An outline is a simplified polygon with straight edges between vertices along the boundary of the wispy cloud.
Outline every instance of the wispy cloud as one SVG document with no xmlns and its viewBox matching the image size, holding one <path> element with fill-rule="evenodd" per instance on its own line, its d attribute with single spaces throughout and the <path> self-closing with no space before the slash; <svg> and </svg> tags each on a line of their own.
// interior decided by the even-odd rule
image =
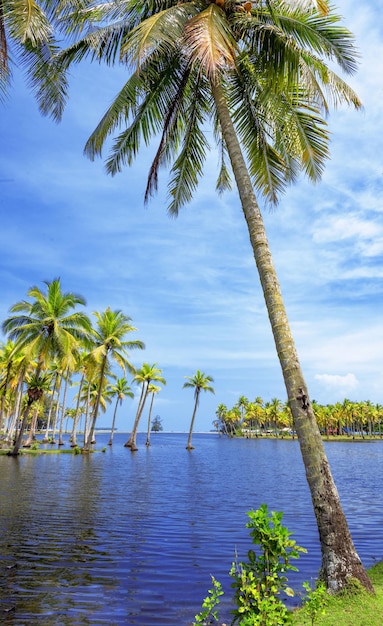
<svg viewBox="0 0 383 626">
<path fill-rule="evenodd" d="M 315 375 L 315 379 L 321 383 L 326 387 L 332 388 L 341 393 L 341 394 L 350 392 L 355 390 L 359 386 L 359 382 L 354 374 L 350 373 L 345 375 L 323 374 L 319 374 Z"/>
</svg>

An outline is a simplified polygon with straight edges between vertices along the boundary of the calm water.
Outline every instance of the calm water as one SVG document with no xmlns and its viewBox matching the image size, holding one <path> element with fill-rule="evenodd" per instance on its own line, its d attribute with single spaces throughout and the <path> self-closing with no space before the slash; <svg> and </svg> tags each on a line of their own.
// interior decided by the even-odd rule
<svg viewBox="0 0 383 626">
<path fill-rule="evenodd" d="M 192 622 L 210 585 L 211 573 L 221 581 L 227 593 L 222 618 L 229 619 L 230 583 L 229 570 L 236 551 L 243 559 L 250 546 L 246 512 L 266 501 L 270 509 L 285 511 L 284 520 L 297 542 L 310 551 L 297 562 L 300 572 L 288 577 L 295 588 L 300 589 L 303 581 L 315 578 L 320 565 L 320 552 L 316 527 L 297 442 L 268 440 L 230 440 L 213 435 L 194 435 L 195 450 L 189 453 L 185 450 L 187 435 L 153 434 L 151 448 L 145 449 L 143 436 L 138 440 L 139 450 L 135 455 L 122 446 L 128 436 L 117 434 L 112 449 L 88 456 L 58 455 L 16 458 L 0 457 L 0 623 L 12 625 L 102 625 L 186 626 Z M 358 552 L 367 567 L 383 558 L 383 503 L 381 484 L 383 469 L 383 442 L 366 443 L 328 443 L 326 449 Z M 97 448 L 101 449 L 108 442 L 108 435 L 98 435 Z"/>
</svg>

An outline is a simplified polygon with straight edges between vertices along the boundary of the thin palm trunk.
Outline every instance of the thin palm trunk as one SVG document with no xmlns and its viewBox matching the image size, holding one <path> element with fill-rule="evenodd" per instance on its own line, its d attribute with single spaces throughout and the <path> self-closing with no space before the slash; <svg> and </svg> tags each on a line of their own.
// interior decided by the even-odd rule
<svg viewBox="0 0 383 626">
<path fill-rule="evenodd" d="M 140 420 L 144 408 L 148 393 L 149 381 L 145 381 L 143 384 L 143 388 L 140 402 L 138 408 L 133 428 L 129 440 L 129 446 L 132 451 L 137 451 L 138 449 L 136 441 L 137 433 Z"/>
<path fill-rule="evenodd" d="M 58 380 L 58 374 L 56 373 L 53 387 L 51 400 L 50 402 L 45 433 L 44 437 L 42 441 L 44 443 L 48 443 L 49 441 L 49 432 L 52 415 L 53 409 L 54 398 L 56 390 L 56 388 Z"/>
<path fill-rule="evenodd" d="M 136 423 L 138 428 L 138 423 L 142 412 L 144 401 L 145 403 L 145 382 L 143 382 L 142 385 L 140 397 L 137 409 L 135 421 L 130 435 L 128 440 L 127 441 L 124 445 L 124 447 L 131 447 L 133 441 L 133 437 L 136 429 Z M 134 443 L 135 441 L 135 436 L 134 438 Z"/>
<path fill-rule="evenodd" d="M 32 418 L 29 433 L 26 441 L 25 442 L 23 447 L 31 447 L 32 444 L 34 439 L 36 427 L 37 420 L 38 418 L 38 410 L 39 409 L 35 408 Z"/>
<path fill-rule="evenodd" d="M 94 435 L 96 422 L 100 405 L 101 398 L 104 380 L 105 373 L 107 362 L 107 352 L 103 358 L 101 366 L 100 376 L 99 381 L 99 386 L 96 400 L 93 413 L 91 424 L 88 436 L 85 442 L 84 449 L 85 451 L 89 451 L 94 440 Z"/>
<path fill-rule="evenodd" d="M 67 369 L 64 388 L 62 406 L 61 411 L 61 415 L 59 431 L 59 438 L 58 445 L 64 445 L 63 436 L 63 427 L 64 419 L 66 408 L 66 404 L 67 392 L 69 381 L 69 369 Z"/>
<path fill-rule="evenodd" d="M 55 438 L 56 432 L 59 413 L 60 403 L 61 386 L 62 382 L 62 377 L 59 375 L 57 387 L 57 400 L 55 409 L 54 414 L 54 419 L 52 429 L 52 437 L 50 443 L 54 445 L 56 443 Z"/>
<path fill-rule="evenodd" d="M 85 415 L 84 430 L 84 448 L 85 450 L 85 446 L 88 439 L 89 429 L 89 417 L 90 409 L 91 387 L 89 381 L 88 384 L 87 394 L 86 405 Z"/>
<path fill-rule="evenodd" d="M 249 233 L 251 243 L 260 278 L 271 326 L 297 433 L 318 527 L 322 552 L 321 575 L 330 591 L 335 592 L 344 587 L 350 577 L 357 578 L 368 590 L 373 591 L 371 583 L 356 552 L 324 449 L 322 440 L 312 408 L 286 313 L 277 276 L 272 260 L 262 216 L 255 197 L 251 180 L 231 118 L 223 90 L 219 83 L 212 81 L 212 90 L 223 135 L 229 155 Z"/>
<path fill-rule="evenodd" d="M 198 405 L 199 394 L 199 390 L 196 391 L 194 410 L 193 411 L 190 427 L 186 449 L 191 450 L 193 449 L 192 442 L 192 437 L 195 419 L 196 414 Z"/>
<path fill-rule="evenodd" d="M 16 426 L 18 419 L 23 395 L 24 375 L 24 371 L 19 379 L 19 380 L 16 392 L 16 398 L 15 402 L 14 411 L 9 423 L 5 441 L 9 443 L 12 442 L 16 428 Z"/>
<path fill-rule="evenodd" d="M 151 423 L 151 418 L 153 405 L 155 392 L 152 392 L 152 396 L 150 405 L 148 417 L 147 432 L 146 446 L 150 446 L 150 437 L 151 431 L 150 427 Z"/>
<path fill-rule="evenodd" d="M 121 399 L 117 396 L 116 402 L 113 415 L 112 424 L 109 442 L 108 441 L 108 445 L 112 446 L 113 442 L 114 433 L 116 416 L 117 412 L 118 404 L 120 400 Z"/>
<path fill-rule="evenodd" d="M 1 391 L 0 414 L 0 433 L 2 433 L 5 428 L 6 419 L 5 418 L 5 405 L 6 397 L 10 375 L 10 371 L 13 364 L 9 362 L 6 370 L 6 374 L 4 382 L 1 387 Z"/>
<path fill-rule="evenodd" d="M 32 398 L 28 398 L 27 404 L 24 410 L 22 422 L 19 433 L 18 433 L 13 449 L 8 454 L 8 456 L 17 456 L 21 447 L 24 433 L 28 420 L 30 410 L 34 400 Z"/>
<path fill-rule="evenodd" d="M 75 412 L 75 416 L 73 422 L 72 432 L 70 437 L 71 447 L 77 447 L 77 427 L 81 413 L 80 412 L 80 408 L 81 394 L 83 386 L 85 379 L 85 372 L 83 372 L 80 383 L 77 400 Z"/>
</svg>

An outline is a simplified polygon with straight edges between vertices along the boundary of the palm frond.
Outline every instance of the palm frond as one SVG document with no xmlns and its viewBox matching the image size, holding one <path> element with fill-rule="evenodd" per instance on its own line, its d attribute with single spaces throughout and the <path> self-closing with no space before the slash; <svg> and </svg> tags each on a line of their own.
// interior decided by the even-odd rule
<svg viewBox="0 0 383 626">
<path fill-rule="evenodd" d="M 135 63 L 139 68 L 152 54 L 157 54 L 163 57 L 168 54 L 173 56 L 175 47 L 177 47 L 184 31 L 185 23 L 189 20 L 191 11 L 192 3 L 185 4 L 179 4 L 158 12 L 144 20 L 128 34 L 121 47 L 121 58 L 130 62 Z M 196 13 L 196 8 L 194 8 L 194 13 Z"/>
<path fill-rule="evenodd" d="M 45 13 L 39 4 L 33 0 L 7 0 L 7 8 L 5 16 L 8 29 L 11 37 L 18 42 L 24 44 L 28 41 L 33 47 L 37 47 L 42 43 L 47 41 L 52 34 L 52 27 Z"/>
<path fill-rule="evenodd" d="M 180 208 L 191 200 L 193 193 L 198 185 L 199 178 L 203 172 L 203 166 L 209 145 L 202 127 L 207 106 L 207 96 L 204 89 L 206 84 L 202 76 L 194 73 L 194 77 L 189 80 L 193 82 L 188 98 L 188 105 L 185 109 L 185 120 L 187 120 L 181 152 L 172 167 L 171 176 L 168 187 L 170 200 L 168 211 L 170 215 L 177 216 Z"/>
<path fill-rule="evenodd" d="M 334 60 L 345 73 L 352 74 L 357 70 L 358 53 L 355 46 L 355 38 L 348 29 L 340 24 L 341 18 L 333 12 L 325 14 L 309 11 L 303 12 L 298 8 L 294 8 L 279 16 L 279 21 L 281 29 L 281 36 L 286 37 L 286 44 L 291 40 L 297 45 L 312 50 L 320 56 Z"/>
<path fill-rule="evenodd" d="M 3 2 L 0 2 L 0 101 L 2 101 L 6 95 L 7 89 L 10 79 L 10 72 L 8 54 L 8 46 L 5 28 L 4 15 L 4 9 Z"/>
<path fill-rule="evenodd" d="M 190 68 L 186 67 L 181 76 L 176 92 L 172 100 L 164 121 L 162 133 L 158 148 L 149 171 L 144 200 L 146 204 L 150 196 L 157 192 L 158 186 L 158 173 L 160 166 L 168 163 L 172 155 L 178 148 L 180 130 L 183 126 L 180 113 L 183 103 L 184 92 L 190 75 Z"/>
<path fill-rule="evenodd" d="M 184 38 L 184 53 L 189 58 L 191 63 L 198 63 L 208 77 L 212 78 L 216 75 L 217 71 L 233 67 L 235 63 L 236 49 L 236 43 L 225 14 L 215 3 L 211 3 L 205 10 L 199 13 L 188 21 L 185 27 Z"/>
<path fill-rule="evenodd" d="M 141 102 L 135 102 L 134 118 L 130 126 L 117 137 L 113 145 L 109 157 L 106 162 L 107 171 L 113 175 L 120 171 L 125 163 L 130 164 L 138 153 L 141 139 L 148 144 L 152 136 L 161 131 L 164 119 L 177 93 L 178 85 L 171 63 L 161 71 L 152 74 L 153 67 L 149 68 L 148 73 L 140 72 L 136 75 L 142 85 L 145 85 L 145 91 Z"/>
<path fill-rule="evenodd" d="M 125 84 L 112 103 L 87 141 L 83 152 L 92 160 L 97 156 L 101 155 L 103 145 L 106 139 L 120 124 L 129 123 L 129 115 L 131 111 L 135 109 L 143 91 L 144 93 L 144 85 L 141 77 L 135 72 Z"/>
<path fill-rule="evenodd" d="M 273 147 L 273 131 L 267 108 L 271 94 L 270 85 L 265 87 L 258 83 L 258 76 L 246 62 L 246 57 L 241 57 L 240 62 L 241 71 L 232 77 L 232 87 L 231 94 L 233 109 L 233 119 L 246 152 L 249 164 L 249 171 L 256 187 L 270 202 L 275 204 L 278 199 L 278 194 L 285 189 L 288 178 L 294 174 L 294 169 L 289 173 L 288 161 Z M 276 93 L 281 94 L 278 88 Z"/>
<path fill-rule="evenodd" d="M 66 74 L 59 65 L 53 62 L 53 58 L 59 48 L 51 37 L 50 39 L 39 47 L 35 48 L 26 43 L 22 50 L 20 57 L 20 65 L 26 68 L 26 72 L 28 84 L 35 96 L 41 113 L 44 115 L 52 117 L 55 121 L 61 121 L 65 105 L 68 98 L 68 80 Z"/>
<path fill-rule="evenodd" d="M 218 133 L 216 131 L 216 136 L 218 141 L 219 147 L 220 163 L 219 172 L 216 184 L 216 190 L 220 195 L 225 191 L 230 191 L 232 188 L 232 182 L 230 173 L 227 161 L 228 160 L 226 147 L 221 135 L 217 136 Z"/>
</svg>

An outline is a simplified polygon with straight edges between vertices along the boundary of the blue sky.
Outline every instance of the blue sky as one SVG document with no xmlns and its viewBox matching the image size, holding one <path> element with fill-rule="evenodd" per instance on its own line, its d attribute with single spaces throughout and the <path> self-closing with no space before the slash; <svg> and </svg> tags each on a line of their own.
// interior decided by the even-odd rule
<svg viewBox="0 0 383 626">
<path fill-rule="evenodd" d="M 174 220 L 166 215 L 166 171 L 160 178 L 160 193 L 144 208 L 143 199 L 151 152 L 143 150 L 133 167 L 112 178 L 105 173 L 102 160 L 91 162 L 83 156 L 83 145 L 125 79 L 123 70 L 85 65 L 72 69 L 70 100 L 60 125 L 41 117 L 21 75 L 15 71 L 12 89 L 0 115 L 0 205 L 1 219 L 0 318 L 4 320 L 12 303 L 25 298 L 29 286 L 60 276 L 64 290 L 79 292 L 86 298 L 88 313 L 110 307 L 128 314 L 137 330 L 132 337 L 144 341 L 147 349 L 130 353 L 136 367 L 144 362 L 157 363 L 168 383 L 157 397 L 152 414 L 161 416 L 165 430 L 188 430 L 193 404 L 193 391 L 182 388 L 186 377 L 200 369 L 214 378 L 215 395 L 203 394 L 196 420 L 196 430 L 210 430 L 218 403 L 232 406 L 240 396 L 287 399 L 245 224 L 236 192 L 216 195 L 217 154 L 210 153 L 205 176 L 192 203 Z M 365 104 L 362 113 L 345 108 L 331 114 L 329 121 L 332 134 L 331 155 L 322 182 L 313 187 L 302 179 L 284 195 L 275 211 L 264 210 L 267 231 L 285 302 L 311 398 L 325 404 L 348 399 L 383 403 L 383 22 L 378 1 L 338 0 L 337 7 L 347 26 L 354 32 L 361 55 L 359 73 L 348 80 Z M 118 429 L 131 429 L 139 391 L 133 401 L 127 399 L 119 411 Z M 111 423 L 112 407 L 99 423 Z"/>
</svg>

